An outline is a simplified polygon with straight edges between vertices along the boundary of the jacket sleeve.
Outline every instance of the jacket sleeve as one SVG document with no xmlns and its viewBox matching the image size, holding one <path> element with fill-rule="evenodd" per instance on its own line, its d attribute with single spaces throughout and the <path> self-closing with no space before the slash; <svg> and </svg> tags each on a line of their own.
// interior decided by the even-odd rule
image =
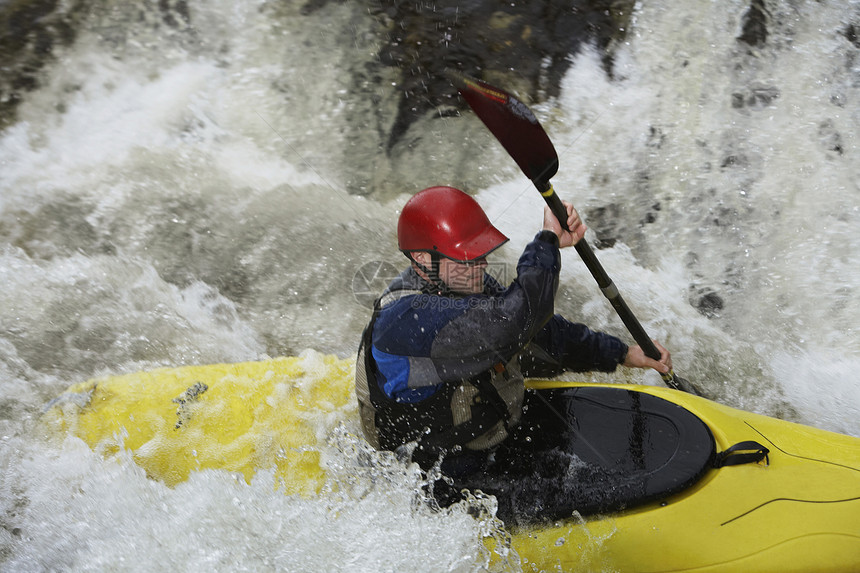
<svg viewBox="0 0 860 573">
<path fill-rule="evenodd" d="M 508 288 L 502 289 L 491 278 L 484 294 L 453 297 L 424 294 L 407 297 L 383 309 L 374 331 L 374 356 L 385 354 L 395 357 L 406 366 L 406 387 L 413 388 L 471 377 L 486 371 L 498 362 L 508 362 L 540 331 L 552 316 L 561 262 L 557 236 L 545 230 L 527 245 L 517 264 L 517 276 Z M 400 370 L 397 375 L 403 376 L 404 367 L 381 370 Z"/>
<path fill-rule="evenodd" d="M 439 328 L 432 345 L 431 356 L 442 380 L 455 380 L 476 375 L 499 363 L 506 363 L 525 347 L 552 316 L 561 263 L 557 235 L 545 230 L 527 245 L 517 264 L 517 276 L 508 288 L 496 295 L 476 295 L 462 299 L 471 306 L 466 312 L 452 318 Z"/>
<path fill-rule="evenodd" d="M 592 331 L 586 325 L 571 322 L 559 315 L 555 315 L 538 334 L 520 356 L 520 365 L 523 374 L 528 377 L 548 377 L 557 375 L 565 371 L 585 372 L 594 370 L 608 372 L 612 372 L 626 357 L 628 346 L 616 337 L 605 333 Z"/>
</svg>

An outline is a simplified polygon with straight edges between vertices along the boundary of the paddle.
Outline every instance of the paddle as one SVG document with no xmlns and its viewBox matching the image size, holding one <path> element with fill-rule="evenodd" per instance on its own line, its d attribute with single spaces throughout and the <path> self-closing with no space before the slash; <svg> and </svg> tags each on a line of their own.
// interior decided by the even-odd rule
<svg viewBox="0 0 860 573">
<path fill-rule="evenodd" d="M 567 212 L 549 180 L 558 172 L 559 161 L 555 148 L 535 116 L 527 106 L 508 93 L 485 82 L 451 71 L 446 73 L 467 102 L 539 191 L 563 228 L 567 230 Z M 575 249 L 636 342 L 648 357 L 659 361 L 660 352 L 627 305 L 614 284 L 597 259 L 589 244 L 584 239 L 577 242 Z M 662 375 L 665 384 L 672 388 L 701 396 L 701 391 L 691 383 L 671 372 Z"/>
</svg>

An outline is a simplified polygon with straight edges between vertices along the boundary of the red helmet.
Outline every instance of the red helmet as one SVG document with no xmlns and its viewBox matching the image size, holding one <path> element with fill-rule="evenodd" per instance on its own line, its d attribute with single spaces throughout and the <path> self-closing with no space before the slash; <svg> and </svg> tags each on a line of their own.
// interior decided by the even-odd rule
<svg viewBox="0 0 860 573">
<path fill-rule="evenodd" d="M 445 185 L 424 189 L 412 197 L 403 208 L 398 223 L 398 241 L 399 249 L 407 254 L 412 251 L 421 251 L 434 252 L 453 260 L 463 262 L 482 258 L 506 242 L 508 238 L 493 226 L 480 206 L 473 198 L 462 191 Z"/>
</svg>

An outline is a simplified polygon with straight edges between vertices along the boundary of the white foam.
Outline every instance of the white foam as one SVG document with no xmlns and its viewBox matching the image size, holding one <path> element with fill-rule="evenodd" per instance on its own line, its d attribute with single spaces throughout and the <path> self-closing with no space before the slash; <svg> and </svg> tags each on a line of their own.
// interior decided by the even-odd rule
<svg viewBox="0 0 860 573">
<path fill-rule="evenodd" d="M 355 271 L 372 260 L 402 261 L 395 247 L 395 218 L 410 189 L 390 202 L 349 196 L 344 181 L 372 165 L 385 122 L 359 111 L 373 92 L 387 118 L 394 91 L 388 84 L 353 96 L 342 61 L 363 63 L 373 50 L 348 3 L 328 3 L 317 20 L 297 16 L 298 6 L 253 2 L 189 3 L 198 29 L 186 36 L 126 14 L 128 21 L 89 22 L 19 110 L 21 121 L 0 133 L 0 319 L 0 387 L 3 409 L 0 549 L 10 570 L 201 569 L 380 570 L 480 570 L 484 565 L 476 522 L 460 513 L 436 514 L 415 508 L 417 480 L 405 466 L 386 471 L 379 486 L 336 447 L 324 457 L 334 473 L 368 494 L 305 500 L 275 494 L 266 473 L 248 486 L 219 471 L 197 474 L 174 490 L 148 479 L 125 456 L 103 460 L 74 440 L 47 446 L 34 436 L 34 419 L 45 402 L 90 375 L 161 365 L 248 360 L 271 354 L 299 354 L 304 348 L 351 354 L 370 312 L 353 299 L 349 284 Z M 615 79 L 608 80 L 593 49 L 578 55 L 565 79 L 560 99 L 535 107 L 561 155 L 555 188 L 585 213 L 600 206 L 619 205 L 623 239 L 597 255 L 647 330 L 672 348 L 677 373 L 705 386 L 727 403 L 857 435 L 858 307 L 858 126 L 857 49 L 840 33 L 845 7 L 815 3 L 771 6 L 771 44 L 751 53 L 735 41 L 746 2 L 672 3 L 638 4 L 630 35 L 615 55 Z M 468 133 L 469 145 L 488 144 L 459 162 L 480 162 L 489 182 L 477 197 L 511 241 L 497 256 L 510 266 L 541 226 L 541 200 L 488 136 Z M 565 256 L 560 310 L 572 318 L 626 337 L 623 328 L 571 250 Z M 413 128 L 430 130 L 424 148 L 439 154 L 404 157 L 402 168 L 418 185 L 456 181 L 461 167 L 440 144 L 463 128 L 452 118 Z M 726 302 L 718 317 L 705 318 L 691 305 L 699 288 L 715 289 Z M 318 436 L 329 436 L 339 424 L 358 433 L 354 408 L 341 420 L 331 411 L 317 419 Z M 779 97 L 755 107 L 732 107 L 759 88 L 777 88 Z M 648 373 L 635 373 L 628 380 L 660 383 Z M 385 170 L 372 182 L 387 190 Z M 649 209 L 657 221 L 638 225 Z"/>
</svg>

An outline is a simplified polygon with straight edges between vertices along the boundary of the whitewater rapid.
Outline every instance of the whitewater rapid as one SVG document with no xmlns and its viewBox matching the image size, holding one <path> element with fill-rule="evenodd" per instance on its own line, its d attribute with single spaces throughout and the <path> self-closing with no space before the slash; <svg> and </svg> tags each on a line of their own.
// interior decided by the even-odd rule
<svg viewBox="0 0 860 573">
<path fill-rule="evenodd" d="M 351 3 L 329 3 L 311 17 L 287 2 L 188 2 L 194 33 L 159 25 L 147 7 L 94 11 L 72 44 L 44 69 L 42 87 L 26 95 L 17 122 L 0 133 L 0 567 L 9 571 L 202 569 L 389 571 L 517 570 L 515 562 L 488 566 L 480 538 L 497 524 L 478 523 L 464 511 L 438 515 L 415 506 L 421 478 L 408 466 L 392 467 L 387 487 L 365 497 L 333 494 L 309 499 L 272 494 L 272 474 L 263 471 L 250 485 L 219 472 L 200 473 L 173 489 L 147 478 L 126 454 L 104 459 L 73 438 L 58 442 L 46 436 L 39 421 L 43 406 L 78 380 L 163 366 L 243 361 L 283 355 L 353 354 L 370 311 L 354 291 L 354 276 L 366 263 L 404 264 L 395 244 L 395 220 L 406 198 L 423 187 L 444 182 L 469 188 L 511 241 L 498 253 L 497 268 L 510 276 L 520 249 L 540 227 L 542 201 L 499 146 L 473 117 L 429 117 L 410 128 L 403 145 L 387 154 L 385 144 L 398 88 L 394 76 L 355 81 L 357 69 L 375 56 L 378 40 L 373 22 Z M 860 3 L 776 2 L 769 6 L 769 40 L 763 47 L 738 43 L 744 2 L 640 3 L 609 78 L 595 49 L 584 49 L 565 76 L 560 97 L 533 106 L 559 151 L 561 168 L 553 183 L 584 215 L 599 258 L 648 332 L 672 350 L 676 371 L 729 405 L 860 437 L 860 160 L 860 48 L 852 31 L 860 22 Z M 565 254 L 558 311 L 624 338 L 624 329 L 573 252 Z M 346 408 L 342 420 L 317 419 L 322 434 L 358 433 L 356 410 Z M 588 377 L 661 384 L 655 373 L 636 372 Z M 332 468 L 349 468 L 351 446 L 332 451 Z"/>
</svg>

